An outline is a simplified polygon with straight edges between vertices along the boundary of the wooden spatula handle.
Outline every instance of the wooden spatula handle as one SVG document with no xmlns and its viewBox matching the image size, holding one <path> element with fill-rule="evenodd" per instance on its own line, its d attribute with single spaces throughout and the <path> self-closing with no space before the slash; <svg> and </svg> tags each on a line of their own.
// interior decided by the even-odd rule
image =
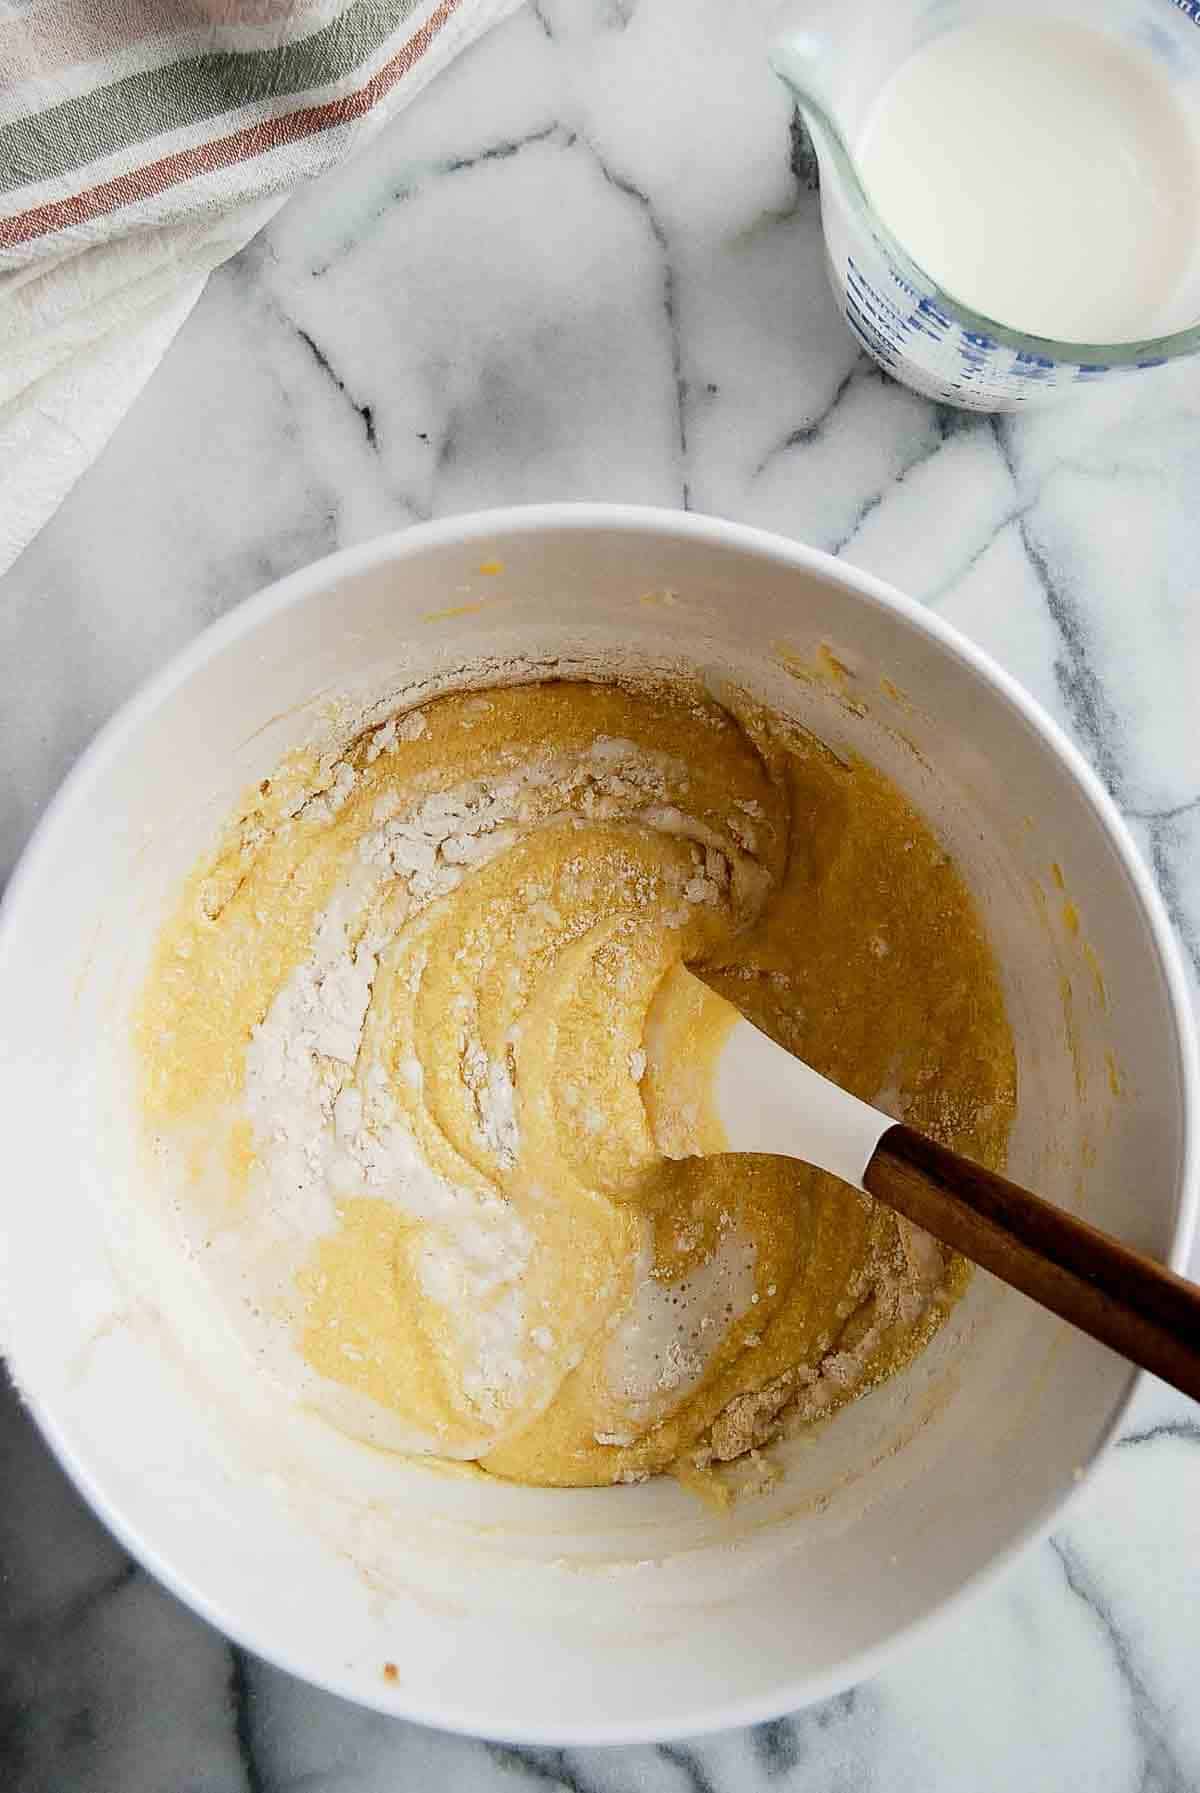
<svg viewBox="0 0 1200 1793">
<path fill-rule="evenodd" d="M 941 1241 L 1100 1341 L 1192 1397 L 1200 1401 L 1200 1287 L 1178 1276 L 1154 1260 L 992 1172 L 940 1146 L 905 1125 L 896 1124 L 883 1134 L 863 1176 L 865 1189 Z"/>
</svg>

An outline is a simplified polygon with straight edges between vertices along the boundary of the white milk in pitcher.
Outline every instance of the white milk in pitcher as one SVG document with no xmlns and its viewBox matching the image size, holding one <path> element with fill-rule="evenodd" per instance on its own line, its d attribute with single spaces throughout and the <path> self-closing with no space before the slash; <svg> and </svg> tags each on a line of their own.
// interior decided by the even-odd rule
<svg viewBox="0 0 1200 1793">
<path fill-rule="evenodd" d="M 911 56 L 886 84 L 866 119 L 856 153 L 868 196 L 894 236 L 934 281 L 966 306 L 1016 330 L 1068 341 L 1099 343 L 1142 339 L 1189 324 L 1187 281 L 1195 257 L 1200 219 L 1200 164 L 1195 127 L 1149 54 L 1079 25 L 1017 17 L 954 28 Z"/>
</svg>

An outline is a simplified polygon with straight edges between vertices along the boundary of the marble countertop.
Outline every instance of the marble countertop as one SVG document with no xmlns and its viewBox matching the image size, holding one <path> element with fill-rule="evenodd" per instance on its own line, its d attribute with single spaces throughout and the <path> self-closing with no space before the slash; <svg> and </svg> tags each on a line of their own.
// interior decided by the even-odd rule
<svg viewBox="0 0 1200 1793">
<path fill-rule="evenodd" d="M 1148 373 L 1008 424 L 940 410 L 889 383 L 857 353 L 826 291 L 812 159 L 762 56 L 774 0 L 537 0 L 478 45 L 349 168 L 294 200 L 245 252 L 216 275 L 162 367 L 96 465 L 2 583 L 0 743 L 7 772 L 0 811 L 0 873 L 7 873 L 52 789 L 99 723 L 179 646 L 244 595 L 321 554 L 418 519 L 499 503 L 577 497 L 691 506 L 793 534 L 889 577 L 966 630 L 1032 690 L 1081 745 L 1129 819 L 1154 869 L 1195 976 L 1200 970 L 1200 363 Z M 757 1793 L 780 1789 L 1163 1793 L 1200 1787 L 1200 1412 L 1150 1383 L 1122 1439 L 1057 1534 L 876 1681 L 796 1717 L 701 1743 L 608 1752 L 521 1750 L 446 1737 L 353 1709 L 233 1649 L 135 1566 L 83 1507 L 11 1396 L 0 1394 L 0 1786 L 15 1793 L 364 1793 L 533 1786 L 617 1793 Z"/>
</svg>

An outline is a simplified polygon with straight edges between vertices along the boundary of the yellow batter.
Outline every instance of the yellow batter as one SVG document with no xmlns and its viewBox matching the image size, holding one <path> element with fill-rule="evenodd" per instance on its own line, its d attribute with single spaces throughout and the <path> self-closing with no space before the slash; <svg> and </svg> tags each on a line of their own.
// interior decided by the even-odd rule
<svg viewBox="0 0 1200 1793">
<path fill-rule="evenodd" d="M 760 1026 L 846 1087 L 991 1165 L 1001 1166 L 1014 1102 L 1014 1061 L 995 966 L 963 883 L 926 825 L 870 765 L 845 764 L 800 730 L 746 706 L 740 720 L 693 690 L 550 683 L 447 696 L 356 739 L 336 761 L 295 757 L 259 789 L 187 886 L 159 941 L 136 1021 L 148 1129 L 180 1196 L 187 1231 L 268 1368 L 339 1424 L 384 1446 L 478 1463 L 490 1473 L 534 1484 L 603 1484 L 708 1469 L 840 1404 L 904 1363 L 938 1327 L 966 1274 L 924 1236 L 827 1176 L 779 1159 L 681 1156 L 714 1145 L 702 1074 L 646 1066 L 646 1015 L 671 966 L 686 961 Z"/>
</svg>

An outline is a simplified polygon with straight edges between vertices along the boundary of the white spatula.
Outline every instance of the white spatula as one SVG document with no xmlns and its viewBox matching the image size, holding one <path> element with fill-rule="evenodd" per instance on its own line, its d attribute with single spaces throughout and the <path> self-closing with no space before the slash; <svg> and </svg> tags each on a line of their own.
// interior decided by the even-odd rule
<svg viewBox="0 0 1200 1793">
<path fill-rule="evenodd" d="M 730 1151 L 791 1156 L 805 1161 L 866 1192 L 955 1250 L 1144 1369 L 1200 1400 L 1200 1288 L 1102 1231 L 891 1118 L 849 1094 L 774 1042 L 684 969 L 670 973 L 686 1000 L 725 1027 L 713 1071 L 713 1100 Z"/>
</svg>

